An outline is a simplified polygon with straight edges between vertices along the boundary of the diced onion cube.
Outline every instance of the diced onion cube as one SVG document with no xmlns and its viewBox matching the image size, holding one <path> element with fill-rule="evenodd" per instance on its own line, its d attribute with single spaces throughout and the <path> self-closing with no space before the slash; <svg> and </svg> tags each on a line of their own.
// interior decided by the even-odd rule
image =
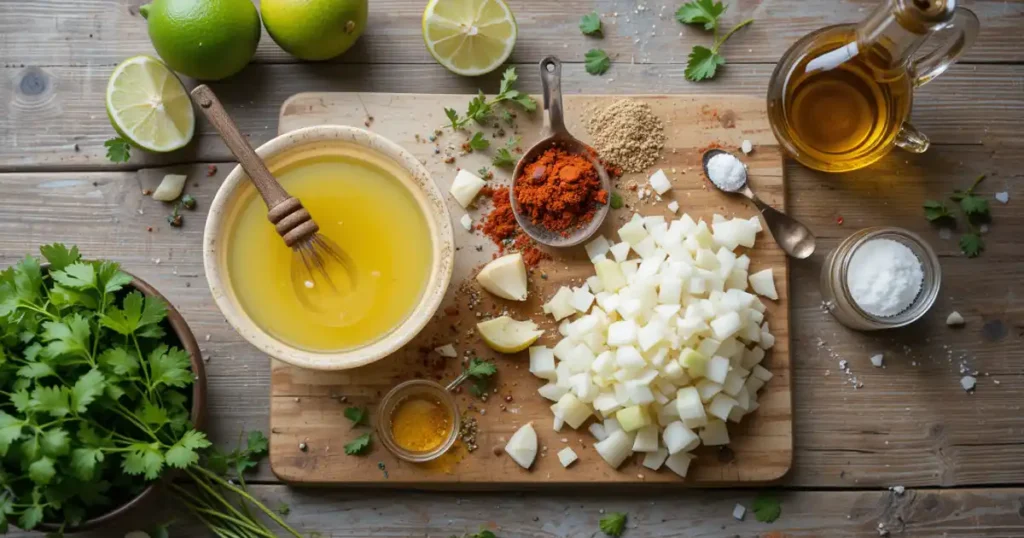
<svg viewBox="0 0 1024 538">
<path fill-rule="evenodd" d="M 529 358 L 530 362 L 529 371 L 535 376 L 547 379 L 554 379 L 556 375 L 554 354 L 551 349 L 545 346 L 535 346 L 529 348 Z"/>
<path fill-rule="evenodd" d="M 702 443 L 707 446 L 714 446 L 727 445 L 729 442 L 729 437 L 725 422 L 713 420 L 701 429 L 700 436 Z"/>
<path fill-rule="evenodd" d="M 660 469 L 669 455 L 667 449 L 660 447 L 655 451 L 646 453 L 642 461 L 642 465 L 647 468 L 655 471 Z"/>
<path fill-rule="evenodd" d="M 465 214 L 460 218 L 460 223 L 464 229 L 468 231 L 472 230 L 472 219 L 469 214 Z"/>
<path fill-rule="evenodd" d="M 777 300 L 778 296 L 774 282 L 773 272 L 772 268 L 767 268 L 749 276 L 749 281 L 752 289 L 758 294 L 773 300 Z"/>
<path fill-rule="evenodd" d="M 465 169 L 460 169 L 453 181 L 450 192 L 454 199 L 464 208 L 468 208 L 472 203 L 474 199 L 480 191 L 485 185 L 484 180 Z"/>
<path fill-rule="evenodd" d="M 595 444 L 594 447 L 602 458 L 613 468 L 618 468 L 631 453 L 632 440 L 630 435 L 621 430 L 610 433 L 606 439 Z"/>
<path fill-rule="evenodd" d="M 653 452 L 658 450 L 659 446 L 658 434 L 660 429 L 654 424 L 650 424 L 639 429 L 636 434 L 632 448 L 633 452 Z"/>
<path fill-rule="evenodd" d="M 664 171 L 660 169 L 650 176 L 649 181 L 650 186 L 658 195 L 662 195 L 671 189 L 671 184 Z"/>
<path fill-rule="evenodd" d="M 601 257 L 609 252 L 611 245 L 605 237 L 600 235 L 585 245 L 585 250 L 590 260 L 594 260 Z"/>
<path fill-rule="evenodd" d="M 558 458 L 562 466 L 565 468 L 569 467 L 573 462 L 577 461 L 578 457 L 575 451 L 573 451 L 571 447 L 565 447 L 557 453 Z"/>
<path fill-rule="evenodd" d="M 680 452 L 670 455 L 665 462 L 665 466 L 679 476 L 685 478 L 690 464 L 695 457 L 685 452 Z"/>
</svg>

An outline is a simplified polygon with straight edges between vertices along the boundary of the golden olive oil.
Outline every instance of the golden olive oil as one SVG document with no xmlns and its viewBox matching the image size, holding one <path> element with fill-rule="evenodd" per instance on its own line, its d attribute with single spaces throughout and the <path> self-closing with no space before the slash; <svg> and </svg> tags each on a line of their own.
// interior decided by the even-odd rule
<svg viewBox="0 0 1024 538">
<path fill-rule="evenodd" d="M 818 34 L 802 51 L 787 73 L 775 73 L 787 77 L 783 84 L 781 103 L 769 99 L 773 126 L 792 147 L 788 148 L 806 165 L 825 171 L 843 171 L 856 169 L 874 162 L 891 149 L 905 119 L 909 114 L 912 101 L 912 82 L 906 70 L 890 68 L 892 61 L 884 47 L 876 45 L 858 51 L 856 35 L 852 27 L 838 27 Z"/>
<path fill-rule="evenodd" d="M 304 282 L 293 281 L 291 269 L 293 254 L 267 219 L 267 208 L 252 188 L 248 189 L 233 219 L 229 232 L 228 273 L 232 288 L 242 306 L 256 324 L 275 337 L 293 346 L 314 351 L 335 351 L 353 348 L 378 340 L 403 322 L 418 303 L 428 280 L 432 265 L 432 242 L 427 221 L 413 195 L 400 179 L 368 160 L 342 155 L 322 155 L 299 160 L 272 171 L 289 193 L 301 200 L 320 227 L 320 233 L 328 237 L 351 258 L 354 268 L 353 286 L 330 313 L 310 310 L 297 294 Z"/>
</svg>

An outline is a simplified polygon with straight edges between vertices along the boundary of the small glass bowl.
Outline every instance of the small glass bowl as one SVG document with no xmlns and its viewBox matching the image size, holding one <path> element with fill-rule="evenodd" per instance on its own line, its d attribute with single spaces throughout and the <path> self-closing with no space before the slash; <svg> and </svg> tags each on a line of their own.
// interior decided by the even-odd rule
<svg viewBox="0 0 1024 538">
<path fill-rule="evenodd" d="M 377 416 L 377 430 L 380 441 L 389 451 L 402 460 L 417 463 L 427 462 L 438 458 L 453 446 L 459 435 L 460 423 L 460 415 L 455 398 L 443 385 L 429 380 L 410 380 L 397 385 L 386 394 L 378 407 Z M 452 427 L 448 437 L 432 450 L 426 451 L 410 451 L 398 444 L 394 438 L 391 426 L 391 419 L 400 404 L 408 399 L 417 396 L 424 396 L 436 400 L 449 412 L 452 422 Z"/>
<path fill-rule="evenodd" d="M 820 284 L 825 307 L 842 324 L 853 329 L 869 331 L 901 327 L 920 319 L 931 307 L 937 298 L 941 282 L 941 270 L 938 258 L 932 248 L 918 235 L 905 229 L 893 227 L 873 227 L 860 230 L 848 237 L 826 257 L 821 273 Z M 910 248 L 921 263 L 924 275 L 921 289 L 912 304 L 897 315 L 885 317 L 875 316 L 861 309 L 853 299 L 848 284 L 848 272 L 850 261 L 859 248 L 872 239 L 890 239 L 901 243 Z"/>
</svg>

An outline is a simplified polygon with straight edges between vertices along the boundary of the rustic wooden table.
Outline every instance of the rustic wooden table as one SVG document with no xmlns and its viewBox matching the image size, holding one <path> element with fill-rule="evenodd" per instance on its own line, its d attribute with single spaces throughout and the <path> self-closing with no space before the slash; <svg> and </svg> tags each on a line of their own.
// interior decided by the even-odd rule
<svg viewBox="0 0 1024 538">
<path fill-rule="evenodd" d="M 819 253 L 807 263 L 792 263 L 795 463 L 778 488 L 784 513 L 773 525 L 732 519 L 734 503 L 751 504 L 755 490 L 457 493 L 304 490 L 285 487 L 265 468 L 249 483 L 269 505 L 291 504 L 291 524 L 327 536 L 446 536 L 488 525 L 500 536 L 593 536 L 601 511 L 626 511 L 630 514 L 629 536 L 879 536 L 879 525 L 897 536 L 1024 536 L 1024 239 L 1024 188 L 1024 1 L 977 0 L 967 3 L 981 17 L 982 33 L 965 59 L 915 95 L 914 122 L 933 139 L 932 149 L 922 156 L 895 152 L 871 168 L 842 176 L 818 174 L 788 162 L 789 208 L 819 234 Z M 205 210 L 232 164 L 231 157 L 209 125 L 201 122 L 193 145 L 164 157 L 135 152 L 128 164 L 110 164 L 101 143 L 113 134 L 104 111 L 104 89 L 112 67 L 130 55 L 153 53 L 136 0 L 0 1 L 0 246 L 3 266 L 48 241 L 75 243 L 89 256 L 114 258 L 165 292 L 190 322 L 208 359 L 213 438 L 232 443 L 241 430 L 267 428 L 269 361 L 230 329 L 210 299 L 199 256 Z M 553 53 L 565 60 L 563 89 L 568 93 L 764 93 L 775 62 L 795 39 L 824 25 L 861 20 L 874 0 L 738 0 L 726 15 L 730 22 L 753 16 L 756 21 L 724 47 L 729 63 L 714 81 L 694 84 L 681 76 L 688 49 L 708 36 L 672 20 L 677 3 L 622 0 L 511 0 L 522 32 L 512 61 L 530 71 L 541 57 Z M 496 89 L 496 74 L 477 81 L 452 75 L 434 62 L 421 43 L 421 1 L 373 0 L 368 33 L 343 57 L 327 63 L 299 64 L 264 35 L 254 62 L 239 75 L 213 86 L 255 145 L 274 137 L 279 106 L 291 94 L 306 91 L 474 92 L 478 86 Z M 944 274 L 942 293 L 929 316 L 908 329 L 875 335 L 847 331 L 821 310 L 817 281 L 823 254 L 856 229 L 879 224 L 899 225 L 922 234 L 938 251 Z M 922 217 L 921 202 L 967 185 L 982 172 L 990 175 L 981 188 L 993 207 L 993 220 L 981 258 L 962 257 L 954 235 L 944 237 Z M 166 208 L 141 193 L 170 170 L 188 173 L 200 208 L 179 230 L 165 224 Z M 116 527 L 87 535 L 108 538 L 176 514 L 175 536 L 206 536 L 205 531 L 178 512 L 157 505 Z M 581 63 L 585 50 L 603 46 L 615 60 L 604 77 L 588 76 Z M 605 16 L 605 38 L 599 43 L 578 34 L 578 17 L 594 8 Z M 959 387 L 963 370 L 979 372 L 977 390 L 968 394 Z M 965 315 L 965 327 L 950 330 L 943 320 L 954 309 Z M 874 369 L 867 358 L 884 351 L 887 368 Z M 540 91 L 536 77 L 522 77 L 525 90 Z M 998 191 L 1010 192 L 1006 206 L 991 199 Z M 840 371 L 840 360 L 849 361 L 850 375 Z M 215 176 L 206 178 L 209 164 L 218 166 Z M 904 485 L 902 496 L 889 490 Z"/>
</svg>

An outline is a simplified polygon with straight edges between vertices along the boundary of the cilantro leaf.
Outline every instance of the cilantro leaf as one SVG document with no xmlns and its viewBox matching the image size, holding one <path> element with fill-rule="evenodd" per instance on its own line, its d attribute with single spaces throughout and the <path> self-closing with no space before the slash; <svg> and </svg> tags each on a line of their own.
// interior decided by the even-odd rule
<svg viewBox="0 0 1024 538">
<path fill-rule="evenodd" d="M 28 471 L 30 479 L 37 484 L 42 485 L 48 484 L 56 473 L 54 465 L 54 460 L 49 457 L 45 456 L 28 465 Z"/>
<path fill-rule="evenodd" d="M 512 86 L 518 81 L 518 77 L 516 69 L 514 66 L 510 66 L 504 71 L 499 90 L 499 98 L 507 95 L 512 90 Z"/>
<path fill-rule="evenodd" d="M 183 435 L 165 454 L 165 461 L 168 466 L 181 469 L 199 462 L 199 457 L 197 450 L 209 447 L 211 443 L 209 442 L 204 434 L 195 430 L 190 430 Z"/>
<path fill-rule="evenodd" d="M 160 298 L 151 296 L 146 298 L 139 291 L 132 291 L 126 295 L 122 303 L 122 309 L 115 306 L 108 307 L 107 311 L 101 316 L 101 322 L 103 326 L 111 329 L 123 335 L 130 335 L 139 331 L 145 327 L 159 323 L 166 315 L 166 306 Z M 151 334 L 142 334 L 146 337 Z"/>
<path fill-rule="evenodd" d="M 127 140 L 121 137 L 115 137 L 104 142 L 104 146 L 108 149 L 106 155 L 109 160 L 116 163 L 119 162 L 129 162 L 131 146 Z"/>
<path fill-rule="evenodd" d="M 704 24 L 704 29 L 709 31 L 714 29 L 718 23 L 718 19 L 727 8 L 720 2 L 713 2 L 713 0 L 695 0 L 686 3 L 679 7 L 675 14 L 677 19 L 680 23 L 693 24 Z"/>
<path fill-rule="evenodd" d="M 42 522 L 44 515 L 42 506 L 34 504 L 24 510 L 18 520 L 18 525 L 21 529 L 30 530 Z"/>
<path fill-rule="evenodd" d="M 70 391 L 71 401 L 71 409 L 78 413 L 85 413 L 89 404 L 102 394 L 105 388 L 105 379 L 102 373 L 96 369 L 92 369 L 77 380 Z"/>
<path fill-rule="evenodd" d="M 288 504 L 281 502 L 275 511 L 282 516 L 288 516 L 292 510 Z"/>
<path fill-rule="evenodd" d="M 965 194 L 959 201 L 960 206 L 964 213 L 970 217 L 980 217 L 989 215 L 989 210 L 990 210 L 988 202 L 985 198 L 971 194 Z"/>
<path fill-rule="evenodd" d="M 359 426 L 364 423 L 367 417 L 367 413 L 365 408 L 351 406 L 345 409 L 344 412 L 344 416 L 352 422 L 352 427 Z"/>
<path fill-rule="evenodd" d="M 496 373 L 497 369 L 495 365 L 491 362 L 476 358 L 472 358 L 466 370 L 468 376 L 480 378 L 481 377 L 488 377 Z"/>
<path fill-rule="evenodd" d="M 344 445 L 344 450 L 346 455 L 361 455 L 365 453 L 370 446 L 371 434 L 368 432 L 354 439 L 350 442 Z"/>
<path fill-rule="evenodd" d="M 29 379 L 40 379 L 57 374 L 49 364 L 41 362 L 29 362 L 17 370 L 17 376 Z"/>
<path fill-rule="evenodd" d="M 523 93 L 519 93 L 515 96 L 511 100 L 528 112 L 534 112 L 537 108 L 537 101 L 533 97 L 528 94 Z M 511 117 L 505 120 L 509 123 L 511 123 Z M 509 112 L 505 111 L 506 115 Z"/>
<path fill-rule="evenodd" d="M 725 64 L 725 59 L 715 51 L 699 45 L 694 47 L 688 57 L 688 62 L 684 74 L 688 80 L 696 82 L 714 77 L 718 66 Z"/>
<path fill-rule="evenodd" d="M 147 400 L 144 401 L 140 410 L 136 411 L 136 415 L 145 425 L 153 426 L 156 431 L 161 427 L 169 422 L 167 410 L 161 406 Z"/>
<path fill-rule="evenodd" d="M 446 115 L 450 122 L 453 130 L 457 130 L 461 128 L 463 124 L 462 120 L 460 120 L 459 116 L 456 110 L 451 108 L 445 108 L 444 110 Z"/>
<path fill-rule="evenodd" d="M 778 519 L 781 514 L 781 504 L 777 498 L 769 494 L 762 493 L 752 502 L 752 510 L 758 522 L 771 523 Z"/>
<path fill-rule="evenodd" d="M 483 124 L 490 115 L 492 111 L 492 107 L 487 101 L 482 89 L 469 103 L 466 116 L 479 124 Z"/>
<path fill-rule="evenodd" d="M 496 167 L 505 168 L 511 168 L 515 166 L 518 160 L 507 148 L 499 148 L 492 159 L 492 165 Z"/>
<path fill-rule="evenodd" d="M 121 290 L 125 286 L 131 283 L 132 277 L 126 273 L 120 271 L 119 265 L 113 262 L 106 261 L 102 262 L 93 262 L 97 267 L 97 284 L 107 293 L 114 293 Z"/>
<path fill-rule="evenodd" d="M 487 149 L 490 145 L 490 141 L 485 138 L 482 132 L 476 132 L 468 142 L 470 148 L 475 151 L 482 151 Z"/>
<path fill-rule="evenodd" d="M 105 350 L 98 357 L 99 364 L 119 375 L 131 376 L 138 372 L 140 366 L 139 359 L 120 346 L 116 346 Z"/>
<path fill-rule="evenodd" d="M 945 204 L 939 201 L 933 200 L 927 200 L 923 205 L 925 213 L 926 219 L 933 222 L 943 219 L 950 219 L 954 218 Z"/>
<path fill-rule="evenodd" d="M 606 52 L 601 49 L 591 49 L 584 55 L 585 65 L 585 70 L 592 75 L 600 75 L 605 73 L 609 68 L 611 64 L 611 61 Z"/>
<path fill-rule="evenodd" d="M 618 209 L 623 207 L 623 200 L 621 196 L 617 193 L 613 192 L 610 196 L 609 204 L 612 209 Z"/>
<path fill-rule="evenodd" d="M 613 512 L 604 515 L 599 521 L 599 529 L 605 534 L 616 538 L 621 536 L 624 531 L 627 518 L 627 514 L 620 512 Z"/>
<path fill-rule="evenodd" d="M 103 451 L 98 448 L 75 448 L 71 454 L 71 468 L 75 477 L 81 480 L 87 481 L 93 479 L 96 469 L 96 464 L 103 461 L 104 457 Z"/>
<path fill-rule="evenodd" d="M 262 431 L 254 430 L 249 432 L 247 439 L 247 451 L 250 456 L 260 457 L 267 454 L 269 446 L 268 440 L 265 436 Z"/>
<path fill-rule="evenodd" d="M 172 387 L 184 387 L 192 383 L 190 368 L 190 361 L 188 353 L 178 348 L 170 348 L 166 345 L 161 345 L 151 352 L 148 360 L 150 369 L 151 381 L 153 387 L 164 385 Z"/>
<path fill-rule="evenodd" d="M 91 329 L 87 320 L 78 312 L 60 322 L 50 321 L 43 323 L 43 332 L 41 336 L 43 341 L 48 343 L 44 350 L 44 355 L 50 358 L 54 358 L 64 355 L 89 355 L 88 347 L 91 334 Z"/>
<path fill-rule="evenodd" d="M 82 258 L 76 245 L 69 249 L 63 244 L 59 243 L 54 243 L 50 245 L 45 245 L 40 247 L 40 253 L 50 264 L 49 270 L 52 272 L 61 270 L 70 265 L 77 262 Z"/>
<path fill-rule="evenodd" d="M 15 406 L 15 407 L 20 413 L 24 413 L 30 410 L 34 410 L 34 404 L 32 400 L 31 395 L 28 390 L 23 388 L 11 394 L 11 401 Z"/>
<path fill-rule="evenodd" d="M 164 457 L 159 449 L 160 445 L 157 443 L 135 443 L 127 447 L 130 449 L 123 458 L 121 468 L 126 474 L 133 475 L 144 475 L 146 479 L 151 480 L 156 479 L 159 475 L 164 465 Z"/>
<path fill-rule="evenodd" d="M 66 455 L 70 452 L 70 440 L 67 431 L 60 429 L 47 429 L 40 437 L 41 447 L 44 454 L 55 458 Z"/>
<path fill-rule="evenodd" d="M 979 256 L 981 252 L 986 248 L 983 240 L 980 235 L 974 232 L 970 232 L 961 236 L 959 240 L 959 246 L 962 252 L 969 258 L 973 258 Z"/>
<path fill-rule="evenodd" d="M 602 25 L 600 17 L 595 11 L 582 16 L 579 25 L 580 31 L 585 35 L 596 35 L 600 36 L 602 33 Z"/>
<path fill-rule="evenodd" d="M 51 275 L 55 281 L 68 288 L 79 290 L 94 288 L 96 284 L 96 276 L 94 267 L 90 264 L 81 262 L 77 262 L 67 266 L 63 270 L 51 271 Z"/>
<path fill-rule="evenodd" d="M 485 378 L 480 379 L 475 379 L 469 389 L 469 392 L 474 396 L 479 398 L 483 398 L 487 394 L 490 387 L 490 382 Z"/>
<path fill-rule="evenodd" d="M 6 456 L 11 444 L 21 438 L 24 422 L 0 410 L 0 456 Z"/>
<path fill-rule="evenodd" d="M 69 398 L 69 392 L 67 388 L 57 387 L 37 386 L 32 393 L 33 406 L 36 410 L 48 413 L 55 417 L 59 418 L 65 416 L 71 412 L 71 408 Z"/>
</svg>

